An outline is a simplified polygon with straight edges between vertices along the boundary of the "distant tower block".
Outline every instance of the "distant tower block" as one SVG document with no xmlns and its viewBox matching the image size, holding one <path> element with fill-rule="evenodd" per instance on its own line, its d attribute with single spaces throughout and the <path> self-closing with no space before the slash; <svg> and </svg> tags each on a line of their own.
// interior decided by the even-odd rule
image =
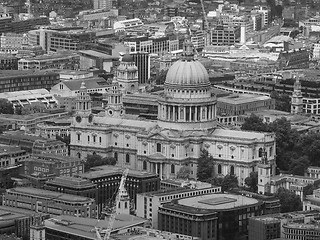
<svg viewBox="0 0 320 240">
<path fill-rule="evenodd" d="M 301 90 L 301 84 L 299 78 L 300 77 L 296 77 L 296 80 L 294 84 L 294 90 L 291 99 L 291 113 L 294 114 L 299 114 L 303 112 L 303 98 Z"/>
<path fill-rule="evenodd" d="M 240 33 L 240 44 L 242 45 L 246 43 L 246 28 L 245 24 L 241 24 Z"/>
</svg>

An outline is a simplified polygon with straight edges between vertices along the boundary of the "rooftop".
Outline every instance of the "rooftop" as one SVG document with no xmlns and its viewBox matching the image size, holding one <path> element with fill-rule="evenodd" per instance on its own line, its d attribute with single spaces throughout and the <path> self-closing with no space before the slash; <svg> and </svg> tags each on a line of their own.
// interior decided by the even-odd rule
<svg viewBox="0 0 320 240">
<path fill-rule="evenodd" d="M 123 173 L 124 169 L 119 167 L 108 165 L 102 165 L 104 166 L 93 167 L 90 172 L 79 174 L 79 176 L 83 178 L 90 179 L 102 177 L 115 175 L 117 174 L 121 175 Z M 153 177 L 157 176 L 156 174 L 144 171 L 131 170 L 131 168 L 128 173 L 128 176 L 131 177 L 145 178 L 146 177 Z"/>
<path fill-rule="evenodd" d="M 15 188 L 7 189 L 7 192 L 18 193 L 28 195 L 37 196 L 41 198 L 52 199 L 58 199 L 62 201 L 71 202 L 91 202 L 95 200 L 88 198 L 80 196 L 75 195 L 67 194 L 51 191 L 40 189 L 29 187 L 17 187 Z"/>
<path fill-rule="evenodd" d="M 263 101 L 268 100 L 271 98 L 267 96 L 256 95 L 248 94 L 243 94 L 239 95 L 237 94 L 233 94 L 228 96 L 218 98 L 216 102 L 220 102 L 232 104 L 239 104 L 250 103 L 256 101 Z"/>
<path fill-rule="evenodd" d="M 91 89 L 102 88 L 107 86 L 111 84 L 104 79 L 105 78 L 99 77 L 90 77 L 92 78 L 77 79 L 67 80 L 63 81 L 63 84 L 67 86 L 70 90 L 74 90 L 78 91 L 80 89 L 82 82 L 84 82 L 87 89 Z"/>
<path fill-rule="evenodd" d="M 105 59 L 118 60 L 119 58 L 114 57 L 110 55 L 96 51 L 92 50 L 79 50 L 81 51 L 77 51 L 81 54 L 89 55 L 94 57 L 101 58 Z"/>
<path fill-rule="evenodd" d="M 168 195 L 173 194 L 179 194 L 187 192 L 191 192 L 196 191 L 209 189 L 214 188 L 220 188 L 218 187 L 210 187 L 198 189 L 193 189 L 182 187 L 177 187 L 179 188 L 171 189 L 165 189 L 151 192 L 141 193 L 142 194 L 146 196 L 152 197 L 153 196 L 159 196 L 159 197 Z"/>
<path fill-rule="evenodd" d="M 9 153 L 12 154 L 12 153 L 25 152 L 25 150 L 23 150 L 18 146 L 11 146 L 0 144 L 0 155 Z"/>
<path fill-rule="evenodd" d="M 218 194 L 214 194 L 198 196 L 194 197 L 186 198 L 178 200 L 178 204 L 182 205 L 183 206 L 191 207 L 199 209 L 220 210 L 227 210 L 235 208 L 240 208 L 248 206 L 252 206 L 257 204 L 260 202 L 256 199 L 247 197 L 240 195 L 230 194 L 216 193 Z"/>
<path fill-rule="evenodd" d="M 31 76 L 36 76 L 53 75 L 57 75 L 58 77 L 58 73 L 55 73 L 51 71 L 43 70 L 1 70 L 0 73 L 0 79 L 6 79 L 10 78 L 21 77 L 25 78 Z"/>
<path fill-rule="evenodd" d="M 86 237 L 88 239 L 96 240 L 96 235 L 95 231 L 93 231 L 95 227 L 100 228 L 106 228 L 108 225 L 108 220 L 100 220 L 89 218 L 76 217 L 64 215 L 61 215 L 51 219 L 45 220 L 45 226 L 48 228 L 57 230 L 63 232 L 69 233 L 74 235 Z M 129 228 L 135 226 L 140 225 L 146 222 L 147 220 L 131 215 L 120 214 L 115 216 L 115 223 L 114 221 L 112 232 L 123 229 Z"/>
<path fill-rule="evenodd" d="M 75 177 L 63 176 L 58 176 L 60 177 L 56 177 L 53 179 L 48 181 L 47 184 L 54 184 L 65 187 L 80 188 L 94 187 L 97 186 L 89 181 L 90 180 Z"/>
</svg>

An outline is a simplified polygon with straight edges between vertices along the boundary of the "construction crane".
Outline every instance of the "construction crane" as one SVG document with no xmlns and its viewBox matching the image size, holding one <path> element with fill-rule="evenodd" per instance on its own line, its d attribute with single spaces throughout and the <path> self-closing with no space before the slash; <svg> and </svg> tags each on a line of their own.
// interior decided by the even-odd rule
<svg viewBox="0 0 320 240">
<path fill-rule="evenodd" d="M 115 203 L 112 208 L 112 210 L 108 223 L 107 229 L 101 231 L 101 229 L 97 227 L 95 227 L 96 234 L 97 238 L 97 240 L 109 240 L 113 226 L 117 213 L 117 209 L 119 205 L 121 197 L 122 194 L 125 188 L 125 184 L 129 170 L 130 169 L 125 169 L 123 172 L 118 190 L 115 201 Z M 101 236 L 101 233 L 104 232 L 104 237 Z"/>
<path fill-rule="evenodd" d="M 203 0 L 200 0 L 202 8 L 203 15 L 206 28 L 206 33 L 207 33 L 205 41 L 207 42 L 205 44 L 206 46 L 211 45 L 211 36 L 209 24 L 206 13 L 204 6 Z"/>
</svg>

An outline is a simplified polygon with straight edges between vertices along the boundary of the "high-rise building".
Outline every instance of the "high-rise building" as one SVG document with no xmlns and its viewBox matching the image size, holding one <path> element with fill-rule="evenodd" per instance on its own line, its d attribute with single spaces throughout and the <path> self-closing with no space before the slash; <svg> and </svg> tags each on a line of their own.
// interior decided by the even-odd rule
<svg viewBox="0 0 320 240">
<path fill-rule="evenodd" d="M 138 80 L 139 84 L 143 84 L 147 83 L 147 82 L 150 77 L 150 57 L 148 52 L 134 52 L 129 54 L 133 57 L 133 60 L 138 69 Z"/>
<path fill-rule="evenodd" d="M 105 9 L 110 10 L 112 7 L 112 0 L 93 0 L 94 9 Z"/>
</svg>

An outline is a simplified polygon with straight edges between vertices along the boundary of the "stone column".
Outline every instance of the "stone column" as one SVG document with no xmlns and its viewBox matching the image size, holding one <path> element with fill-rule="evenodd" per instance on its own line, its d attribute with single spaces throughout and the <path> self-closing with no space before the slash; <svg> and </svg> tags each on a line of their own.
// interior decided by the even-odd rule
<svg viewBox="0 0 320 240">
<path fill-rule="evenodd" d="M 195 108 L 194 120 L 197 121 L 198 117 L 197 119 L 198 114 L 198 110 L 197 112 L 198 108 L 197 106 L 193 107 Z"/>
<path fill-rule="evenodd" d="M 172 114 L 173 114 L 172 119 L 174 121 L 176 121 L 175 114 L 175 106 L 172 106 L 172 111 L 173 109 Z"/>
</svg>

